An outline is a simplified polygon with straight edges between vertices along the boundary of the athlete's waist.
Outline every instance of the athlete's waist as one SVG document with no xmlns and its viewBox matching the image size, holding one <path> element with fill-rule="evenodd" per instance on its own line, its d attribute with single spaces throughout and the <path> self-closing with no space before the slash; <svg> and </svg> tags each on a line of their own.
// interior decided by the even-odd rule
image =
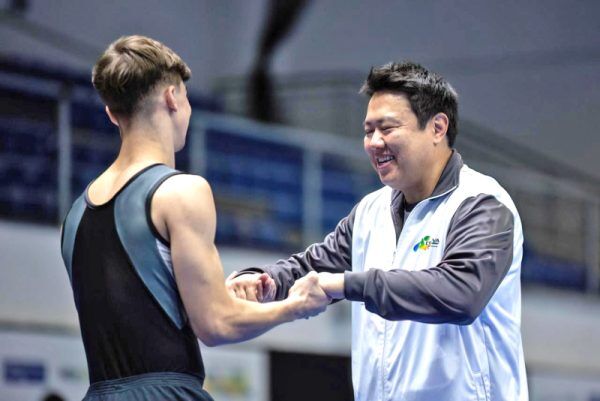
<svg viewBox="0 0 600 401">
<path fill-rule="evenodd" d="M 95 382 L 90 385 L 88 393 L 101 394 L 109 394 L 136 388 L 141 387 L 178 385 L 181 386 L 198 386 L 203 387 L 204 377 L 184 373 L 174 372 L 153 372 L 114 379 Z"/>
</svg>

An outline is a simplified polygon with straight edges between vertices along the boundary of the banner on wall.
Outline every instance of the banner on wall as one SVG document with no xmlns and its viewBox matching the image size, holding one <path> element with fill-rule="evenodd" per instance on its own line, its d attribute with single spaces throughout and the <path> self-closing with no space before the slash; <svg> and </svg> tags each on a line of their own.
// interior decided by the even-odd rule
<svg viewBox="0 0 600 401">
<path fill-rule="evenodd" d="M 80 401 L 88 389 L 87 365 L 81 338 L 75 335 L 37 333 L 18 331 L 3 331 L 0 327 L 0 400 L 21 401 L 39 401 L 51 393 L 67 401 Z M 206 373 L 205 387 L 217 401 L 268 401 L 268 355 L 260 351 L 243 350 L 227 348 L 207 348 L 201 345 Z"/>
<path fill-rule="evenodd" d="M 73 335 L 35 333 L 15 331 L 4 331 L 0 330 L 0 400 L 23 401 L 38 401 L 51 394 L 61 397 L 66 401 L 82 400 L 88 386 L 87 365 L 80 337 Z"/>
<path fill-rule="evenodd" d="M 268 355 L 261 351 L 245 350 L 218 347 L 220 348 L 203 348 L 202 353 L 206 374 L 205 387 L 215 400 L 232 401 L 268 401 L 269 366 Z"/>
</svg>

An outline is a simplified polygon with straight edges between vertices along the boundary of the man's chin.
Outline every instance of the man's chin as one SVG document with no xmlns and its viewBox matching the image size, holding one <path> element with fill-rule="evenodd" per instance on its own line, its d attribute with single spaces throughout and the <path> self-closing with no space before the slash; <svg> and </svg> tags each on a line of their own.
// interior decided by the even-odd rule
<svg viewBox="0 0 600 401">
<path fill-rule="evenodd" d="M 379 175 L 380 180 L 382 184 L 387 186 L 391 186 L 391 185 L 393 181 L 388 178 L 386 180 L 386 178 Z"/>
<path fill-rule="evenodd" d="M 391 177 L 387 176 L 385 177 L 381 177 L 383 176 L 379 175 L 379 178 L 382 184 L 391 188 L 396 189 L 398 188 L 398 182 Z"/>
</svg>

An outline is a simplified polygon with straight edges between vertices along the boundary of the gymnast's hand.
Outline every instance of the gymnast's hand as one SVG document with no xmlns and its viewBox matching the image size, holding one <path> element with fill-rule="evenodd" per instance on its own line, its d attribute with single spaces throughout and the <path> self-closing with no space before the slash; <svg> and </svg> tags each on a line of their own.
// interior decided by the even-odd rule
<svg viewBox="0 0 600 401">
<path fill-rule="evenodd" d="M 331 302 L 331 298 L 324 292 L 319 284 L 319 277 L 317 273 L 313 271 L 299 279 L 297 279 L 292 287 L 289 291 L 288 300 L 294 303 L 295 314 L 296 318 L 307 318 L 321 314 Z"/>
<path fill-rule="evenodd" d="M 248 273 L 235 277 L 239 273 L 235 271 L 227 277 L 225 284 L 228 290 L 233 296 L 250 301 L 261 302 L 263 303 L 273 301 L 276 293 L 276 285 L 274 280 L 266 273 Z"/>
</svg>

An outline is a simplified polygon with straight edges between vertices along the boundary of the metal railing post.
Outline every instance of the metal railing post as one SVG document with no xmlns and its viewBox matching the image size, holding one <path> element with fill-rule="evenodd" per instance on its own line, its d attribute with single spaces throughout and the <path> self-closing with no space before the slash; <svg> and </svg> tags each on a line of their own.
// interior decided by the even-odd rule
<svg viewBox="0 0 600 401">
<path fill-rule="evenodd" d="M 319 240 L 322 234 L 321 224 L 322 206 L 322 202 L 321 153 L 315 150 L 305 148 L 303 155 L 303 213 L 302 230 L 303 234 L 302 238 L 305 246 Z"/>
<path fill-rule="evenodd" d="M 59 221 L 62 221 L 69 209 L 71 204 L 71 187 L 72 165 L 72 137 L 71 114 L 71 99 L 72 89 L 71 84 L 63 83 L 59 92 L 57 108 L 57 141 L 58 163 L 57 179 L 58 183 L 58 215 Z"/>
<path fill-rule="evenodd" d="M 190 164 L 189 168 L 191 173 L 200 175 L 204 177 L 206 174 L 207 163 L 206 140 L 206 134 L 207 130 L 205 124 L 199 119 L 194 119 L 188 135 L 189 140 Z"/>
<path fill-rule="evenodd" d="M 586 286 L 588 293 L 598 294 L 600 287 L 600 202 L 596 199 L 591 199 L 587 204 L 585 224 L 585 233 L 584 242 L 585 260 L 587 268 Z"/>
</svg>

